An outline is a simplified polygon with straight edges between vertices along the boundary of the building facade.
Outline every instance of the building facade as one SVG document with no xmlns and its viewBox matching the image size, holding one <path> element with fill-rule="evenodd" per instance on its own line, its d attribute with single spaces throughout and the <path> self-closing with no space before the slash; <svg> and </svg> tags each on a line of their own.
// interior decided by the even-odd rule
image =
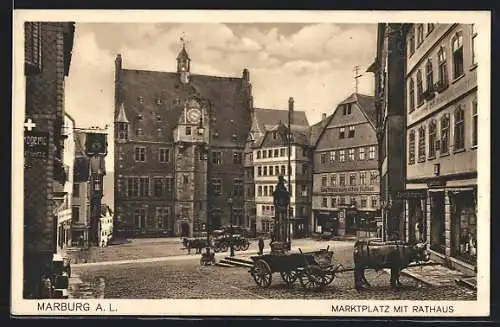
<svg viewBox="0 0 500 327">
<path fill-rule="evenodd" d="M 57 209 L 57 252 L 59 253 L 68 246 L 71 246 L 72 238 L 71 226 L 72 212 L 72 197 L 74 181 L 75 142 L 74 133 L 75 122 L 73 118 L 66 113 L 64 119 L 64 125 L 63 134 L 64 140 L 63 157 L 63 161 L 66 178 L 62 192 L 58 195 L 62 198 L 62 202 Z"/>
<path fill-rule="evenodd" d="M 63 161 L 64 90 L 64 81 L 69 72 L 74 32 L 74 23 L 26 22 L 24 26 L 25 44 L 25 58 L 24 67 L 26 96 L 25 100 L 25 125 L 24 210 L 24 298 L 40 298 L 41 274 L 47 270 L 57 249 L 57 209 L 64 201 L 54 193 L 63 191 L 66 177 Z"/>
<path fill-rule="evenodd" d="M 127 231 L 132 235 L 162 234 L 187 236 L 200 234 L 206 228 L 214 229 L 231 223 L 248 227 L 244 213 L 244 175 L 243 154 L 251 123 L 250 116 L 252 103 L 249 71 L 244 68 L 242 77 L 222 77 L 191 74 L 191 60 L 184 46 L 177 57 L 177 72 L 163 72 L 125 69 L 122 65 L 122 56 L 118 55 L 115 62 L 115 221 L 118 231 Z M 230 208 L 227 200 L 231 197 L 233 201 Z"/>
<path fill-rule="evenodd" d="M 289 228 L 292 239 L 306 236 L 309 231 L 311 175 L 310 149 L 308 136 L 309 132 L 309 125 L 304 111 L 293 111 L 293 99 L 291 104 L 292 116 L 291 132 L 292 136 L 290 159 L 291 170 L 290 175 L 290 181 L 288 181 L 288 144 L 287 140 L 288 128 L 286 123 L 288 112 L 284 110 L 266 109 L 255 109 L 256 118 L 252 129 L 255 140 L 253 144 L 253 152 L 256 217 L 256 232 L 263 234 L 272 233 L 274 226 L 275 210 L 273 202 L 273 192 L 280 175 L 285 177 L 287 189 L 290 193 L 290 219 Z"/>
<path fill-rule="evenodd" d="M 406 171 L 405 148 L 405 129 L 406 125 L 405 102 L 405 42 L 403 30 L 403 24 L 391 23 L 379 23 L 377 35 L 377 56 L 375 62 L 368 70 L 374 74 L 375 80 L 376 129 L 377 133 L 379 162 L 381 215 L 383 224 L 383 239 L 405 239 L 408 235 L 404 221 L 405 203 L 405 185 Z"/>
<path fill-rule="evenodd" d="M 113 237 L 113 213 L 110 207 L 105 204 L 101 204 L 101 212 L 99 221 L 98 232 L 99 236 L 98 238 L 98 242 L 101 247 L 106 247 Z"/>
<path fill-rule="evenodd" d="M 379 198 L 378 156 L 375 126 L 375 115 L 374 98 L 370 96 L 354 93 L 339 104 L 333 114 L 328 117 L 324 113 L 322 121 L 313 127 L 312 133 L 316 139 L 313 160 L 313 193 L 312 197 L 313 219 L 312 227 L 315 233 L 323 233 L 328 232 L 334 235 L 352 235 L 365 236 L 366 232 L 376 233 L 377 220 L 380 221 Z"/>
<path fill-rule="evenodd" d="M 406 26 L 406 134 L 407 188 L 422 196 L 406 202 L 406 218 L 408 234 L 418 230 L 429 243 L 435 260 L 450 260 L 458 269 L 474 270 L 476 265 L 477 249 L 477 150 L 478 144 L 477 117 L 477 50 L 475 44 L 477 33 L 473 25 L 453 24 L 414 24 Z"/>
</svg>

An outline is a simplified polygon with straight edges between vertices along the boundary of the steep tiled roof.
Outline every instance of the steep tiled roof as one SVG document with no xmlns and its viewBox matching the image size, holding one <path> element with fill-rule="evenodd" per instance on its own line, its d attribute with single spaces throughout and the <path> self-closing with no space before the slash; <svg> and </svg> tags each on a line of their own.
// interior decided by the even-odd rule
<svg viewBox="0 0 500 327">
<path fill-rule="evenodd" d="M 311 126 L 310 130 L 309 131 L 309 141 L 310 145 L 315 146 L 315 145 L 319 138 L 323 130 L 327 125 L 333 115 L 334 114 L 332 114 L 325 119 L 325 121 L 321 121 Z"/>
<path fill-rule="evenodd" d="M 243 146 L 250 128 L 250 113 L 248 109 L 248 95 L 246 85 L 242 78 L 220 77 L 192 74 L 188 84 L 181 84 L 178 73 L 122 69 L 121 74 L 121 101 L 123 101 L 127 117 L 131 124 L 132 135 L 138 126 L 142 128 L 145 135 L 144 140 L 157 141 L 172 141 L 172 132 L 177 124 L 179 117 L 183 111 L 183 103 L 189 97 L 196 96 L 211 102 L 211 126 L 212 136 L 215 132 L 219 135 L 211 139 L 211 146 Z M 157 136 L 156 128 L 163 128 L 163 136 Z M 141 120 L 137 119 L 138 115 L 142 115 Z M 161 103 L 156 102 L 161 98 Z"/>
<path fill-rule="evenodd" d="M 353 93 L 351 95 L 341 102 L 340 102 L 338 106 L 349 103 L 356 102 L 363 112 L 367 117 L 371 123 L 375 126 L 376 121 L 375 102 L 374 104 L 375 99 L 374 96 L 371 96 L 358 93 Z"/>
<path fill-rule="evenodd" d="M 263 129 L 267 126 L 272 126 L 277 125 L 281 122 L 287 125 L 288 119 L 288 110 L 275 109 L 271 109 L 255 108 L 255 114 L 260 128 Z M 292 125 L 310 126 L 304 111 L 300 111 L 294 110 L 292 114 Z"/>
<path fill-rule="evenodd" d="M 85 133 L 81 131 L 75 130 L 74 134 L 75 140 L 75 151 L 74 174 L 74 182 L 83 182 L 89 180 L 90 172 L 90 160 L 85 153 Z"/>
</svg>

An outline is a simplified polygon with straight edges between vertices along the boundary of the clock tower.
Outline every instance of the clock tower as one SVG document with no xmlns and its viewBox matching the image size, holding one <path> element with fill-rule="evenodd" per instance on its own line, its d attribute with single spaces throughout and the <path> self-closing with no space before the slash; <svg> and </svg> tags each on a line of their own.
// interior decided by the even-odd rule
<svg viewBox="0 0 500 327">
<path fill-rule="evenodd" d="M 183 39 L 181 39 L 183 43 L 183 46 L 176 59 L 177 61 L 177 73 L 179 74 L 179 78 L 181 82 L 181 83 L 185 84 L 189 83 L 190 75 L 190 58 L 187 52 L 185 47 L 185 43 Z"/>
</svg>

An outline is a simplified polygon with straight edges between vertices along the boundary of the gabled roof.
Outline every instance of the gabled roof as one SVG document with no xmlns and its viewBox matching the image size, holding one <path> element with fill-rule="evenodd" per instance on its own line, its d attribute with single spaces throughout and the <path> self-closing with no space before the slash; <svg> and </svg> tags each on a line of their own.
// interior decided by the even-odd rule
<svg viewBox="0 0 500 327">
<path fill-rule="evenodd" d="M 331 115 L 327 117 L 323 122 L 323 120 L 311 126 L 309 133 L 309 141 L 310 145 L 314 147 L 319 139 L 320 136 L 326 126 L 327 126 L 333 115 L 332 113 Z"/>
<path fill-rule="evenodd" d="M 288 110 L 275 109 L 271 109 L 255 108 L 255 113 L 258 125 L 263 129 L 267 126 L 273 126 L 277 125 L 281 122 L 287 125 L 288 123 Z M 310 126 L 304 111 L 300 111 L 294 110 L 292 114 L 292 125 L 305 126 Z"/>
<path fill-rule="evenodd" d="M 86 155 L 84 146 L 85 144 L 85 132 L 77 130 L 74 131 L 75 144 L 75 148 L 74 173 L 74 182 L 84 182 L 89 180 L 90 176 L 90 158 Z"/>
<path fill-rule="evenodd" d="M 186 59 L 190 60 L 190 58 L 185 48 L 185 46 L 184 44 L 182 49 L 177 56 L 176 60 L 177 59 Z"/>
<path fill-rule="evenodd" d="M 246 140 L 248 131 L 250 127 L 249 94 L 246 90 L 246 83 L 242 78 L 222 77 L 192 74 L 189 83 L 181 84 L 178 73 L 122 69 L 121 74 L 122 97 L 126 114 L 132 128 L 132 134 L 139 125 L 143 130 L 145 135 L 151 135 L 149 140 L 158 141 L 172 141 L 173 130 L 176 126 L 180 116 L 183 112 L 184 101 L 193 96 L 208 100 L 211 104 L 211 123 L 210 129 L 213 136 L 216 131 L 218 137 L 212 137 L 211 144 L 215 146 L 243 146 Z M 155 130 L 161 126 L 164 136 L 158 136 Z M 140 113 L 143 117 L 142 121 L 138 121 L 137 117 Z M 156 113 L 161 117 L 160 123 L 156 119 Z M 139 103 L 138 98 L 142 98 L 143 102 Z M 161 98 L 161 104 L 156 103 Z"/>
</svg>

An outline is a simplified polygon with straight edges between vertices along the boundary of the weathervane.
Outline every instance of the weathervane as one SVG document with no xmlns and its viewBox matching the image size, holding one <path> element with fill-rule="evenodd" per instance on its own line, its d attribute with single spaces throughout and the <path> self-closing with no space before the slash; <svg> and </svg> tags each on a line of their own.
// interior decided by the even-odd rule
<svg viewBox="0 0 500 327">
<path fill-rule="evenodd" d="M 358 93 L 358 83 L 359 83 L 358 79 L 363 76 L 363 75 L 359 73 L 360 67 L 361 66 L 357 65 L 354 67 L 354 71 L 355 87 L 355 93 Z"/>
</svg>

